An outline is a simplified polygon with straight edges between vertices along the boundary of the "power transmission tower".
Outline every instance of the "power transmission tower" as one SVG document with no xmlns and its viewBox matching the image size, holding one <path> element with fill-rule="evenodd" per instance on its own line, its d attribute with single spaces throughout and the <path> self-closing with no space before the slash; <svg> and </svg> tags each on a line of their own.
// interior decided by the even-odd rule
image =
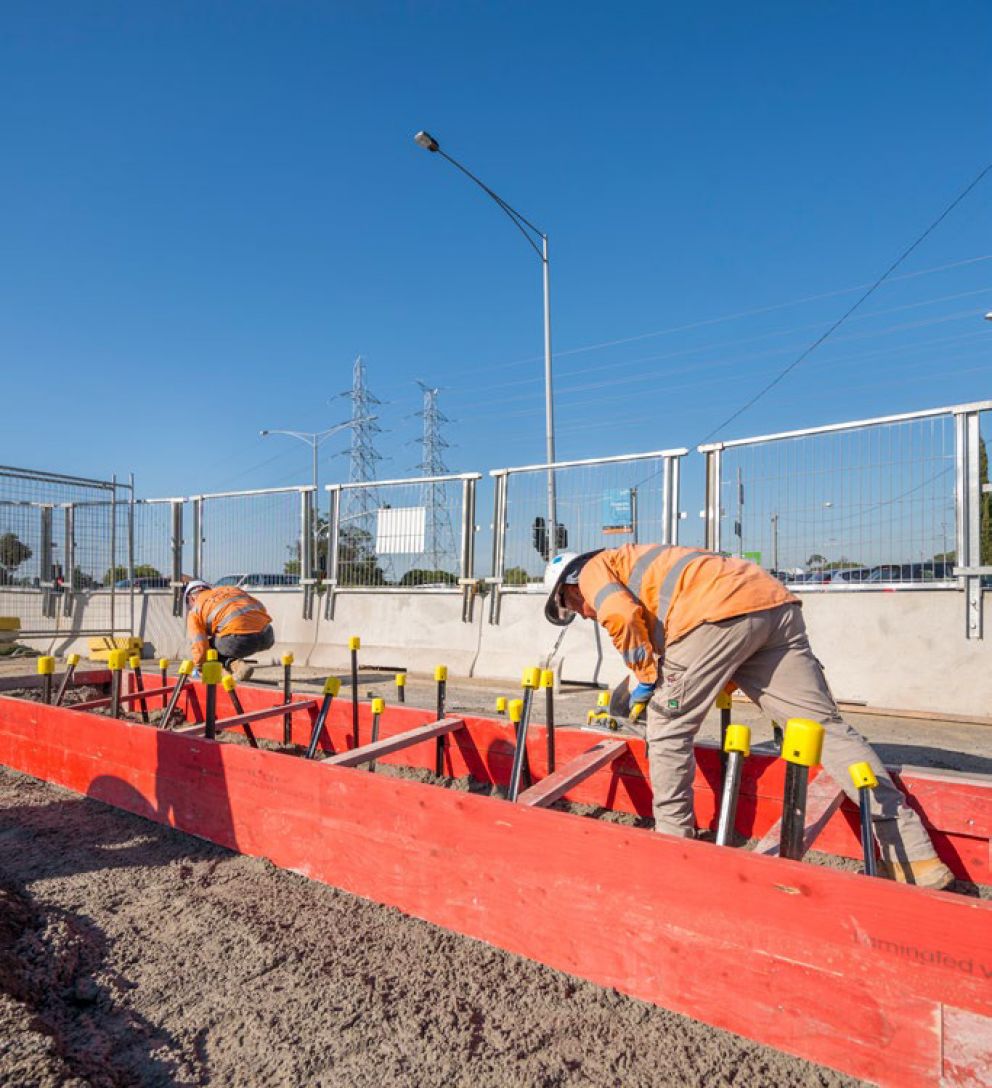
<svg viewBox="0 0 992 1088">
<path fill-rule="evenodd" d="M 444 559 L 454 554 L 454 538 L 449 505 L 445 496 L 446 484 L 438 482 L 431 482 L 423 485 L 422 503 L 425 509 L 425 552 L 430 558 L 431 571 L 441 570 Z M 441 425 L 450 421 L 440 410 L 437 403 L 440 390 L 418 381 L 424 397 L 422 410 L 415 414 L 423 419 L 422 459 L 417 467 L 426 476 L 443 476 L 449 471 L 444 459 L 444 451 L 449 445 L 441 435 Z"/>
<path fill-rule="evenodd" d="M 360 354 L 353 363 L 353 381 L 351 391 L 343 395 L 350 398 L 352 427 L 351 432 L 349 481 L 354 484 L 366 484 L 376 480 L 376 465 L 382 458 L 375 448 L 374 439 L 381 429 L 375 420 L 375 410 L 382 402 L 369 391 L 366 382 L 366 366 Z M 371 513 L 378 508 L 379 503 L 373 489 L 366 487 L 347 489 L 342 517 L 346 517 L 350 524 L 357 524 L 366 531 L 371 531 L 369 520 Z"/>
</svg>

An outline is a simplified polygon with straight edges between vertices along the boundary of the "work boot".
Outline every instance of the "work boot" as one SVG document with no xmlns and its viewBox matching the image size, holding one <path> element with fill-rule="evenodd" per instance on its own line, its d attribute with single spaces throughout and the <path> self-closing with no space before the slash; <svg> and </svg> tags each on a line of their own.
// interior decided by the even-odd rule
<svg viewBox="0 0 992 1088">
<path fill-rule="evenodd" d="M 233 660 L 230 665 L 230 670 L 236 681 L 241 682 L 245 682 L 250 679 L 254 672 L 254 668 L 246 662 L 242 660 Z"/>
<path fill-rule="evenodd" d="M 955 879 L 953 873 L 937 856 L 927 859 L 905 862 L 899 861 L 878 863 L 880 874 L 897 882 L 915 885 L 935 890 L 946 889 Z"/>
</svg>

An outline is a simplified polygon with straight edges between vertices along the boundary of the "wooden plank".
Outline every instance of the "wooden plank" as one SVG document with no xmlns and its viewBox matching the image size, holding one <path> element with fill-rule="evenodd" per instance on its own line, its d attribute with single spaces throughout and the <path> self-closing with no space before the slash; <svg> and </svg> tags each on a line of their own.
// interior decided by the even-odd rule
<svg viewBox="0 0 992 1088">
<path fill-rule="evenodd" d="M 838 810 L 846 795 L 829 774 L 822 770 L 809 785 L 807 795 L 807 805 L 803 841 L 803 854 L 808 851 L 833 815 Z M 753 852 L 771 857 L 779 857 L 782 819 L 779 819 L 766 833 L 755 846 Z"/>
<path fill-rule="evenodd" d="M 445 735 L 463 727 L 465 722 L 460 718 L 444 718 L 366 745 L 327 757 L 320 762 L 326 766 L 353 767 L 401 750 L 426 740 Z"/>
<path fill-rule="evenodd" d="M 979 1088 L 992 1084 L 992 1023 L 988 1017 L 943 1005 L 942 1012 L 943 1046 L 943 1077 L 941 1084 L 951 1088 Z"/>
<path fill-rule="evenodd" d="M 120 703 L 124 703 L 143 700 L 155 696 L 160 696 L 171 693 L 174 689 L 174 685 L 125 693 L 120 694 Z M 111 697 L 102 697 L 100 698 L 66 706 L 67 710 L 82 711 L 109 706 L 111 701 Z"/>
<path fill-rule="evenodd" d="M 576 785 L 603 767 L 613 762 L 628 748 L 625 740 L 604 740 L 519 795 L 518 803 L 522 805 L 539 806 L 549 806 L 559 799 Z"/>
<path fill-rule="evenodd" d="M 27 676 L 8 676 L 0 677 L 0 693 L 20 689 L 40 689 L 43 685 L 43 678 L 35 673 Z M 106 668 L 97 670 L 82 671 L 76 670 L 73 677 L 73 686 L 96 686 L 110 682 L 110 671 Z M 53 676 L 53 686 L 56 690 L 65 674 L 61 672 Z"/>
</svg>

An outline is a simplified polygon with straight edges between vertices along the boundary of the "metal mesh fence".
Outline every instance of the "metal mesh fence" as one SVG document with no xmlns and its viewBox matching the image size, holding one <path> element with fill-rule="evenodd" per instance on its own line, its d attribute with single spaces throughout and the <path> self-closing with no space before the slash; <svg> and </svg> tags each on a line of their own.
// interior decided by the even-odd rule
<svg viewBox="0 0 992 1088">
<path fill-rule="evenodd" d="M 493 576 L 501 580 L 504 591 L 520 590 L 541 581 L 550 552 L 574 551 L 580 553 L 601 547 L 617 547 L 626 543 L 677 542 L 680 513 L 678 508 L 679 466 L 685 449 L 578 462 L 559 462 L 553 469 L 554 501 L 557 527 L 550 532 L 549 466 L 532 466 L 497 471 L 497 505 Z"/>
<path fill-rule="evenodd" d="M 134 508 L 134 578 L 138 589 L 164 589 L 169 587 L 173 570 L 173 506 L 171 500 L 138 500 Z"/>
<path fill-rule="evenodd" d="M 727 444 L 721 455 L 718 541 L 723 551 L 755 561 L 800 588 L 825 587 L 843 588 L 948 582 L 953 578 L 956 547 L 955 496 L 956 447 L 954 417 L 949 413 L 851 427 Z"/>
</svg>

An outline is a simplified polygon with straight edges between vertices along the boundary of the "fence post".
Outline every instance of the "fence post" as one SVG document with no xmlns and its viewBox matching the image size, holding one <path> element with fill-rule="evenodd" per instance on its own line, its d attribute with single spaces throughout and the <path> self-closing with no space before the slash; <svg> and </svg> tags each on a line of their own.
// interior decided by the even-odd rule
<svg viewBox="0 0 992 1088">
<path fill-rule="evenodd" d="M 979 411 L 972 410 L 955 413 L 956 465 L 955 483 L 957 567 L 970 571 L 981 565 L 981 501 L 982 487 L 979 470 L 981 437 Z M 960 583 L 965 592 L 966 608 L 965 629 L 967 639 L 982 639 L 983 631 L 981 576 L 970 572 L 960 576 Z"/>
<path fill-rule="evenodd" d="M 74 516 L 75 510 L 74 504 L 69 503 L 64 506 L 64 546 L 65 562 L 62 616 L 68 617 L 72 614 L 75 571 L 75 547 L 74 530 L 75 520 Z"/>
<path fill-rule="evenodd" d="M 338 581 L 339 525 L 341 485 L 328 485 L 326 489 L 328 493 L 328 508 L 327 531 L 328 536 L 327 555 L 326 586 L 325 619 L 329 621 L 334 619 L 335 594 Z"/>
<path fill-rule="evenodd" d="M 680 456 L 670 455 L 663 458 L 662 544 L 672 545 L 678 543 L 680 512 Z M 637 543 L 636 534 L 633 542 Z"/>
<path fill-rule="evenodd" d="M 53 506 L 45 504 L 40 507 L 39 585 L 42 591 L 42 615 L 49 618 L 55 616 L 54 569 Z"/>
<path fill-rule="evenodd" d="M 116 512 L 117 484 L 117 477 L 115 473 L 112 477 L 110 512 L 110 617 L 109 629 L 112 636 L 116 633 L 116 559 L 117 535 Z"/>
<path fill-rule="evenodd" d="M 303 589 L 303 603 L 302 618 L 307 620 L 312 619 L 314 591 L 313 565 L 315 557 L 314 542 L 314 507 L 316 496 L 313 488 L 307 488 L 300 491 L 300 583 Z"/>
<path fill-rule="evenodd" d="M 134 629 L 135 623 L 135 592 L 134 559 L 135 544 L 134 535 L 134 512 L 135 508 L 134 487 L 134 474 L 129 472 L 128 495 L 128 570 L 129 592 L 129 622 L 128 633 L 132 638 L 135 633 Z"/>
<path fill-rule="evenodd" d="M 491 625 L 499 624 L 500 617 L 500 599 L 503 580 L 505 560 L 505 543 L 507 524 L 507 490 L 508 474 L 504 471 L 494 473 L 494 501 L 492 530 L 493 534 L 492 553 L 492 574 L 488 581 L 491 588 L 489 619 Z"/>
<path fill-rule="evenodd" d="M 468 623 L 472 621 L 473 615 L 476 583 L 474 576 L 475 529 L 477 476 L 462 479 L 462 528 L 460 554 L 460 570 L 459 583 L 462 588 L 462 621 Z"/>
<path fill-rule="evenodd" d="M 204 530 L 204 512 L 203 507 L 204 501 L 202 497 L 192 497 L 193 509 L 193 533 L 194 537 L 192 578 L 201 580 L 203 567 L 202 560 L 203 556 Z"/>
<path fill-rule="evenodd" d="M 721 473 L 723 444 L 717 444 L 712 446 L 700 447 L 699 451 L 705 453 L 705 549 L 718 553 L 721 549 Z"/>
<path fill-rule="evenodd" d="M 183 513 L 184 501 L 174 499 L 171 503 L 171 536 L 170 540 L 171 556 L 171 586 L 173 593 L 172 613 L 174 617 L 181 617 L 183 613 L 182 586 L 183 532 Z"/>
</svg>

